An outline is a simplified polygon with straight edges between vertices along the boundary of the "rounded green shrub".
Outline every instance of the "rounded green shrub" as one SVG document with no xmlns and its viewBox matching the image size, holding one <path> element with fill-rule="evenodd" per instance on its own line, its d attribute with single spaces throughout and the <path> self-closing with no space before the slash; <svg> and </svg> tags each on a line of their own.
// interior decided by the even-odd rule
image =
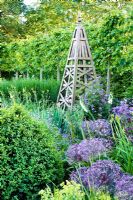
<svg viewBox="0 0 133 200">
<path fill-rule="evenodd" d="M 38 199 L 39 197 L 38 193 L 40 189 L 53 182 L 56 184 L 62 181 L 63 175 L 63 164 L 61 154 L 57 149 L 56 144 L 55 134 L 51 133 L 47 126 L 38 121 L 33 118 L 19 105 L 14 105 L 9 108 L 4 108 L 0 109 L 0 199 L 9 200 L 15 200 L 20 199 L 27 200 Z"/>
</svg>

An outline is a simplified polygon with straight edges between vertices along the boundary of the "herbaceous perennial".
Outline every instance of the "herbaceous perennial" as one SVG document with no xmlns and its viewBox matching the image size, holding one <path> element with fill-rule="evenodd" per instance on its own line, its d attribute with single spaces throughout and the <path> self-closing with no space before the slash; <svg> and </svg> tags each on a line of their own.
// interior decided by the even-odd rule
<svg viewBox="0 0 133 200">
<path fill-rule="evenodd" d="M 107 137 L 112 135 L 112 132 L 111 127 L 108 121 L 104 119 L 97 119 L 99 120 L 89 121 L 83 121 L 82 126 L 82 130 L 83 128 L 84 132 L 88 132 L 88 130 L 92 133 L 96 134 L 94 135 L 98 137 L 100 137 L 98 136 Z"/>
<path fill-rule="evenodd" d="M 112 145 L 112 141 L 102 138 L 93 138 L 93 139 L 86 140 L 88 139 L 83 140 L 78 144 L 74 144 L 69 147 L 66 154 L 69 164 L 71 164 L 78 161 L 84 161 L 88 162 L 91 161 L 92 158 L 97 157 L 102 154 L 107 152 L 111 149 Z"/>
<path fill-rule="evenodd" d="M 83 185 L 89 189 L 91 188 L 100 189 L 100 188 L 107 189 L 110 193 L 114 194 L 115 192 L 115 187 L 117 180 L 118 182 L 123 175 L 123 174 L 120 167 L 112 161 L 110 160 L 99 160 L 91 165 L 91 167 L 87 168 L 85 167 L 77 169 L 77 171 L 73 171 L 70 176 L 71 180 L 73 180 L 77 182 L 82 182 Z"/>
<path fill-rule="evenodd" d="M 121 178 L 121 179 L 116 182 L 116 189 L 115 193 L 117 198 L 121 200 L 132 200 L 133 198 L 133 176 L 128 175 L 124 174 Z"/>
</svg>

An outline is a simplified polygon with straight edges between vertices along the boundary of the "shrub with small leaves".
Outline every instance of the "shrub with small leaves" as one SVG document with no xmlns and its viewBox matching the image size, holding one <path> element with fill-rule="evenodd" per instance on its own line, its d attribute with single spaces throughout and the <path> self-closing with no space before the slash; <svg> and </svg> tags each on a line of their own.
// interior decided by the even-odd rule
<svg viewBox="0 0 133 200">
<path fill-rule="evenodd" d="M 46 125 L 39 122 L 32 118 L 20 105 L 15 105 L 9 108 L 4 108 L 0 109 L 0 157 L 1 157 L 0 162 L 0 191 L 1 199 L 7 200 L 10 199 L 26 199 L 38 199 L 38 193 L 41 188 L 46 186 L 47 183 L 53 182 L 57 183 L 62 180 L 63 176 L 63 166 L 61 154 L 57 149 L 56 146 L 54 134 L 50 132 Z"/>
</svg>

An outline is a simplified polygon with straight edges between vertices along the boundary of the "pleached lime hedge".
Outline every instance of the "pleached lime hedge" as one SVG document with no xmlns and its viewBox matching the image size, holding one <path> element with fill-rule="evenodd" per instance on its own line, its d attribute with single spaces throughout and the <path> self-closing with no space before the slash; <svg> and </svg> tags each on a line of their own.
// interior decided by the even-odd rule
<svg viewBox="0 0 133 200">
<path fill-rule="evenodd" d="M 9 108 L 4 108 L 0 109 L 0 172 L 0 199 L 9 200 L 13 200 L 22 199 L 27 200 L 38 199 L 38 193 L 40 189 L 45 188 L 46 185 L 52 182 L 58 184 L 63 178 L 63 166 L 61 153 L 57 149 L 55 139 L 55 133 L 51 133 L 45 124 L 43 124 L 30 117 L 28 113 L 19 105 L 14 105 Z"/>
<path fill-rule="evenodd" d="M 10 81 L 6 80 L 2 80 L 0 83 L 0 94 L 6 99 L 13 97 L 14 97 L 16 101 L 18 99 L 22 102 L 28 101 L 35 102 L 42 101 L 46 100 L 50 102 L 56 102 L 58 92 L 60 83 L 54 79 L 42 80 L 41 81 L 38 79 L 19 79 L 17 80 L 12 80 Z"/>
</svg>

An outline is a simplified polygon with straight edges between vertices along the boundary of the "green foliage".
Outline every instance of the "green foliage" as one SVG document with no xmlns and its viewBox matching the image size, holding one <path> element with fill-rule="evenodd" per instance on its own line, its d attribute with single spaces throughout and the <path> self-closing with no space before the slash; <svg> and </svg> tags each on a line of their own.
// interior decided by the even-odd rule
<svg viewBox="0 0 133 200">
<path fill-rule="evenodd" d="M 90 83 L 89 83 L 88 87 L 85 92 L 85 94 L 83 94 L 80 100 L 80 102 L 81 106 L 86 113 L 86 117 L 89 119 L 96 119 L 100 118 L 107 119 L 110 113 L 111 107 L 112 102 L 109 103 L 109 98 L 106 94 L 105 90 L 103 89 L 103 85 L 101 84 L 99 79 L 97 79 Z M 113 99 L 110 98 L 111 102 Z"/>
<path fill-rule="evenodd" d="M 96 68 L 99 73 L 104 76 L 106 75 L 107 67 L 109 67 L 111 71 L 111 89 L 115 96 L 120 98 L 124 97 L 124 93 L 127 88 L 132 84 L 132 65 L 133 65 L 131 56 L 132 54 L 132 43 L 131 45 L 132 37 L 131 28 L 132 14 L 130 10 L 129 11 L 123 10 L 122 14 L 118 9 L 117 14 L 113 11 L 106 16 L 103 23 L 102 24 L 100 28 L 95 31 L 95 25 L 91 27 L 91 32 L 90 36 L 91 38 L 90 43 L 92 46 L 93 51 L 92 51 L 95 63 Z M 96 37 L 97 39 L 95 40 L 92 39 Z"/>
<path fill-rule="evenodd" d="M 59 129 L 60 133 L 64 134 L 68 134 L 68 138 L 69 136 L 73 142 L 76 138 L 77 137 L 82 138 L 81 132 L 82 134 L 81 126 L 84 115 L 84 113 L 80 107 L 78 106 L 76 106 L 71 110 L 64 111 L 61 109 L 53 106 L 53 107 L 47 109 L 47 111 L 45 111 L 45 116 L 44 118 Z"/>
<path fill-rule="evenodd" d="M 1 0 L 0 3 L 0 10 L 1 24 L 0 41 L 8 41 L 8 42 L 12 40 L 12 39 L 16 37 L 16 38 L 20 38 L 20 36 L 24 35 L 24 32 L 23 27 L 19 20 L 20 14 L 24 9 L 23 0 Z"/>
<path fill-rule="evenodd" d="M 11 38 L 15 36 L 15 39 L 8 43 L 4 39 L 1 45 L 2 58 L 0 59 L 2 75 L 5 72 L 14 72 L 18 71 L 20 74 L 28 72 L 32 77 L 33 73 L 37 78 L 40 69 L 43 69 L 45 78 L 57 77 L 57 72 L 62 74 L 65 66 L 68 51 L 73 30 L 77 15 L 77 11 L 80 7 L 82 11 L 84 22 L 92 52 L 97 72 L 102 76 L 105 82 L 107 67 L 110 68 L 111 74 L 111 89 L 115 97 L 121 98 L 126 97 L 131 97 L 132 93 L 130 91 L 132 87 L 132 52 L 132 3 L 130 2 L 125 3 L 117 2 L 102 2 L 90 0 L 86 1 L 86 6 L 81 6 L 81 1 L 58 1 L 53 0 L 52 2 L 42 1 L 39 8 L 35 9 L 29 9 L 24 14 L 28 21 L 24 24 L 19 23 L 18 16 L 23 7 L 22 1 L 5 1 L 5 7 L 3 1 L 2 2 L 3 9 L 2 14 L 2 23 L 6 23 L 9 27 L 3 26 L 3 31 L 11 31 Z M 18 30 L 13 33 L 14 26 Z M 6 33 L 7 36 L 10 37 L 10 33 Z M 6 16 L 11 13 L 12 17 Z M 17 21 L 15 26 L 14 24 L 14 20 Z M 6 21 L 6 17 L 11 19 Z M 118 7 L 121 3 L 121 8 Z M 11 24 L 11 30 L 9 29 Z M 23 33 L 24 29 L 26 32 Z M 70 27 L 70 30 L 67 28 Z"/>
<path fill-rule="evenodd" d="M 63 182 L 60 186 L 63 188 L 59 190 L 60 189 L 55 189 L 53 194 L 51 190 L 48 186 L 45 190 L 41 190 L 39 193 L 41 196 L 41 200 L 49 200 L 47 199 L 52 200 L 84 200 L 85 198 L 85 193 L 81 190 L 81 186 L 78 184 L 72 181 L 71 182 L 67 181 L 66 182 L 66 186 Z"/>
<path fill-rule="evenodd" d="M 111 119 L 112 123 L 112 128 L 114 132 L 113 135 L 114 140 L 115 144 L 115 146 L 111 156 L 112 156 L 112 159 L 116 161 L 116 162 L 120 164 L 124 171 L 129 173 L 132 174 L 133 174 L 133 146 L 131 142 L 127 137 L 125 132 L 121 125 L 120 120 L 117 116 L 114 121 L 114 118 Z"/>
<path fill-rule="evenodd" d="M 27 113 L 20 105 L 15 105 L 9 108 L 4 108 L 0 110 L 0 142 L 1 140 L 0 149 L 0 167 L 0 176 L 1 174 L 0 184 L 1 198 L 6 200 L 11 199 L 38 199 L 38 193 L 41 188 L 52 182 L 58 183 L 63 177 L 63 165 L 61 155 L 61 153 L 57 151 L 57 147 L 55 142 L 56 134 L 51 132 L 43 122 L 43 124 L 30 117 Z"/>
<path fill-rule="evenodd" d="M 91 191 L 90 189 L 89 198 L 91 200 L 112 200 L 111 196 L 109 194 L 102 191 L 96 191 L 92 189 Z M 114 200 L 115 200 L 115 199 L 114 198 Z"/>
<path fill-rule="evenodd" d="M 52 102 L 56 102 L 58 92 L 59 88 L 59 82 L 53 79 L 45 80 L 39 81 L 41 80 L 35 79 L 21 79 L 15 80 L 15 79 L 10 81 L 4 80 L 3 79 L 0 83 L 0 91 L 1 97 L 2 95 L 4 99 L 8 100 L 11 98 L 24 103 L 29 102 L 36 102 L 36 103 L 40 101 L 45 102 L 43 101 Z"/>
<path fill-rule="evenodd" d="M 83 200 L 87 199 L 92 200 L 111 200 L 111 199 L 110 195 L 105 193 L 101 191 L 97 191 L 91 190 L 90 192 L 86 190 L 84 191 L 85 187 L 84 189 L 80 184 L 78 184 L 73 181 L 69 182 L 70 181 L 66 181 L 66 184 L 63 183 L 60 185 L 61 189 L 55 188 L 53 194 L 52 192 L 49 186 L 45 190 L 41 190 L 39 193 L 41 196 L 41 200 L 74 200 Z"/>
</svg>

